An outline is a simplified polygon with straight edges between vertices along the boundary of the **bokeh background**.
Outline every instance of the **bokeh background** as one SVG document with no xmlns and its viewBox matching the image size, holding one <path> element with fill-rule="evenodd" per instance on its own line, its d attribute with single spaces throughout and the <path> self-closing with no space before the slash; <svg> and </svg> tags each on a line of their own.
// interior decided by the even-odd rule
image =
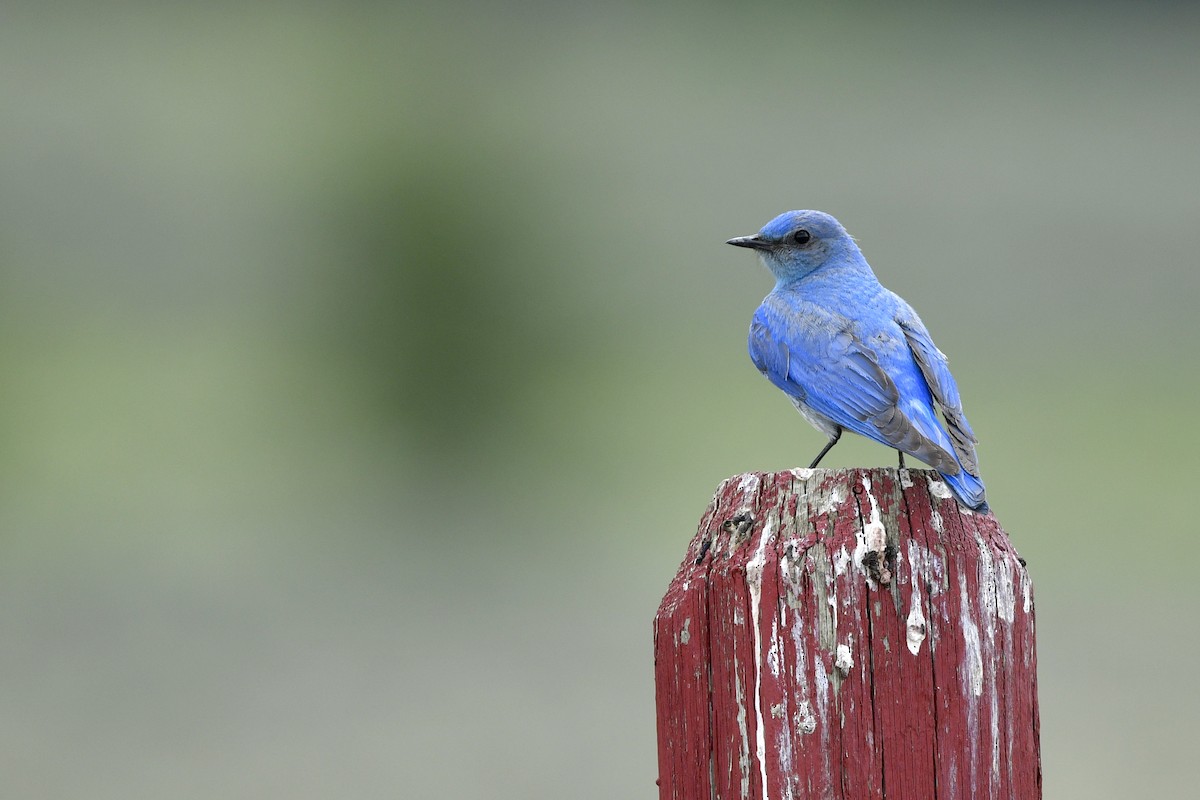
<svg viewBox="0 0 1200 800">
<path fill-rule="evenodd" d="M 1193 4 L 859 5 L 826 10 L 785 3 L 232 3 L 5 3 L 0 33 L 0 794 L 28 798 L 655 798 L 651 617 L 714 488 L 726 475 L 806 464 L 822 441 L 750 364 L 743 349 L 748 318 L 771 282 L 752 256 L 722 244 L 792 207 L 830 210 L 854 233 L 885 284 L 911 300 L 951 359 L 975 430 L 993 506 L 1030 566 L 1037 586 L 1043 754 L 1047 798 L 1185 797 L 1193 793 L 1197 712 L 1196 470 L 1200 268 L 1200 15 Z M 844 439 L 827 466 L 891 464 L 888 450 Z"/>
</svg>

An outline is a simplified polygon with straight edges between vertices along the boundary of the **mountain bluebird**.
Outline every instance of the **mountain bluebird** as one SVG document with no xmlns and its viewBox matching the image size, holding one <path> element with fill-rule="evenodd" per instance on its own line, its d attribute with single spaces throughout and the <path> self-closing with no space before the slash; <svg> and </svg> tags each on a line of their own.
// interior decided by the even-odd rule
<svg viewBox="0 0 1200 800">
<path fill-rule="evenodd" d="M 728 244 L 755 249 L 777 282 L 755 313 L 749 335 L 749 353 L 756 367 L 791 399 L 804 418 L 829 438 L 809 467 L 813 469 L 847 429 L 900 451 L 900 465 L 905 452 L 936 468 L 964 506 L 986 511 L 985 489 L 979 475 L 975 450 L 976 439 L 964 414 L 958 391 L 944 355 L 937 349 L 920 318 L 907 302 L 881 285 L 854 241 L 836 219 L 817 210 L 790 211 L 775 218 L 756 234 L 728 240 Z"/>
</svg>

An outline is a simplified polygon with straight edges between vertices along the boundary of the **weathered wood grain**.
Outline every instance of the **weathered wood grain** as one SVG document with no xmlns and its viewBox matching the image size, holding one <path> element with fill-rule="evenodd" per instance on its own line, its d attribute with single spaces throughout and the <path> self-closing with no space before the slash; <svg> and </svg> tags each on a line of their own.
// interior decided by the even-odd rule
<svg viewBox="0 0 1200 800">
<path fill-rule="evenodd" d="M 943 800 L 966 798 L 1036 800 L 1041 794 L 1032 584 L 1022 562 L 994 517 L 961 509 L 934 471 L 887 469 L 817 470 L 743 474 L 722 482 L 655 617 L 655 651 L 661 799 Z"/>
</svg>

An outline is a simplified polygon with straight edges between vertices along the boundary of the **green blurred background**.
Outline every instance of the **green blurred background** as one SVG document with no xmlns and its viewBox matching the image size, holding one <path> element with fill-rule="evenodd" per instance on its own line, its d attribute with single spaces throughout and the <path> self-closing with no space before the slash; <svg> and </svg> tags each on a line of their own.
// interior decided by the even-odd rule
<svg viewBox="0 0 1200 800">
<path fill-rule="evenodd" d="M 885 284 L 911 300 L 952 360 L 975 431 L 994 509 L 1029 563 L 1037 586 L 1043 755 L 1047 798 L 1186 797 L 1194 791 L 1197 637 L 1195 490 L 1200 211 L 1200 13 L 1183 4 L 799 8 L 793 5 L 476 3 L 208 4 L 5 3 L 0 27 L 0 789 L 7 798 L 655 798 L 651 618 L 715 485 L 728 474 L 806 464 L 822 440 L 751 366 L 743 348 L 749 316 L 772 282 L 751 256 L 722 244 L 789 208 L 824 208 L 848 225 Z M 846 439 L 827 466 L 891 464 L 882 447 Z"/>
</svg>

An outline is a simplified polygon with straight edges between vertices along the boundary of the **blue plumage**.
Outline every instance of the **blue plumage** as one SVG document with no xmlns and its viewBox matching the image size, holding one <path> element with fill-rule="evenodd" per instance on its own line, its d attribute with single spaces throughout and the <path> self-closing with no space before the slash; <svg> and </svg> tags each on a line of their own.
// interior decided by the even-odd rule
<svg viewBox="0 0 1200 800">
<path fill-rule="evenodd" d="M 730 239 L 729 244 L 755 249 L 776 278 L 776 286 L 756 311 L 750 328 L 749 353 L 756 367 L 791 399 L 803 416 L 830 440 L 810 466 L 815 466 L 846 429 L 915 457 L 937 469 L 963 505 L 977 509 L 987 508 L 975 452 L 976 439 L 963 413 L 958 391 L 944 355 L 938 350 L 915 311 L 903 299 L 881 286 L 854 241 L 833 217 L 818 211 L 790 211 L 774 219 L 755 235 Z"/>
</svg>

